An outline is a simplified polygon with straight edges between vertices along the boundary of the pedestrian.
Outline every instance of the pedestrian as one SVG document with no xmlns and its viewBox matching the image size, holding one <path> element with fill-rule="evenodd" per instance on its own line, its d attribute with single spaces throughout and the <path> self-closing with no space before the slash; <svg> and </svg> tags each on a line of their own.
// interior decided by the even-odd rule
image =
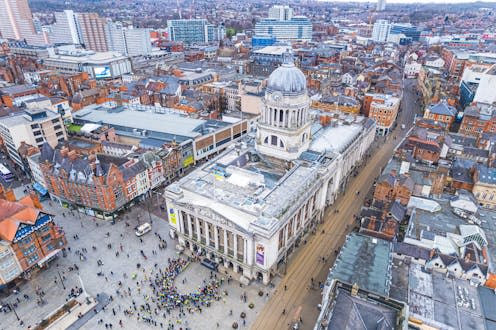
<svg viewBox="0 0 496 330">
<path fill-rule="evenodd" d="M 287 291 L 287 285 L 284 285 L 284 291 Z"/>
<path fill-rule="evenodd" d="M 284 309 L 283 308 L 282 314 L 285 315 L 286 314 L 286 310 Z"/>
</svg>

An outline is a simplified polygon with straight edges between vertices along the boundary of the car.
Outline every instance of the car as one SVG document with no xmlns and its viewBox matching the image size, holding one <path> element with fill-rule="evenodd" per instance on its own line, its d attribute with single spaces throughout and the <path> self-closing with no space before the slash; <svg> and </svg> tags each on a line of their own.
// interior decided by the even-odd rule
<svg viewBox="0 0 496 330">
<path fill-rule="evenodd" d="M 140 237 L 144 235 L 150 231 L 151 231 L 151 225 L 149 223 L 145 223 L 137 227 L 135 232 L 136 236 Z"/>
<path fill-rule="evenodd" d="M 207 258 L 204 258 L 201 262 L 202 265 L 210 269 L 210 270 L 217 271 L 218 269 L 218 263 L 214 262 Z"/>
</svg>

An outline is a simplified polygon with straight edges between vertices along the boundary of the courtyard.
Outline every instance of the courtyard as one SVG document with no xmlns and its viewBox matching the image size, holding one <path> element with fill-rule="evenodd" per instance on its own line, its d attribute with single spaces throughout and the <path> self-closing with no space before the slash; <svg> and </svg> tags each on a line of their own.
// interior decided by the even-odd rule
<svg viewBox="0 0 496 330">
<path fill-rule="evenodd" d="M 56 223 L 64 229 L 68 243 L 65 256 L 61 254 L 49 264 L 48 268 L 33 274 L 29 280 L 19 284 L 19 292 L 0 298 L 0 305 L 15 305 L 15 311 L 1 313 L 0 330 L 33 328 L 38 322 L 67 301 L 72 290 L 84 290 L 90 297 L 107 296 L 111 298 L 109 304 L 102 310 L 93 315 L 86 323 L 75 328 L 84 329 L 103 329 L 112 327 L 134 329 L 172 328 L 179 329 L 232 329 L 235 321 L 240 328 L 248 328 L 270 297 L 272 289 L 254 281 L 248 286 L 242 286 L 223 272 L 212 272 L 195 261 L 187 262 L 189 256 L 179 253 L 175 248 L 176 242 L 169 237 L 168 222 L 136 206 L 118 218 L 115 224 L 69 210 L 53 202 L 44 201 L 43 205 L 46 210 L 54 214 Z M 174 281 L 178 294 L 198 293 L 199 289 L 212 281 L 218 281 L 218 296 L 210 303 L 200 307 L 190 305 L 179 308 L 160 308 L 157 294 L 151 285 L 154 276 L 164 270 L 174 258 L 182 258 L 188 265 L 178 274 Z M 140 238 L 135 235 L 134 228 L 140 223 L 151 220 L 152 230 Z M 167 248 L 162 248 L 165 240 Z"/>
</svg>

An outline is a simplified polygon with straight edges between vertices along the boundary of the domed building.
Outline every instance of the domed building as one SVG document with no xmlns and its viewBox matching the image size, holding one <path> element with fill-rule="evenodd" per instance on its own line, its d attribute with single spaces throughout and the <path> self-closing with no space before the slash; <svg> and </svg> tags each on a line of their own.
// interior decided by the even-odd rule
<svg viewBox="0 0 496 330">
<path fill-rule="evenodd" d="M 362 160 L 375 136 L 375 122 L 371 119 L 343 113 L 320 112 L 313 109 L 311 115 L 305 75 L 294 65 L 291 53 L 286 52 L 281 66 L 274 70 L 270 76 L 263 101 L 264 107 L 258 119 L 256 137 L 248 136 L 238 144 L 231 147 L 166 188 L 165 195 L 171 237 L 177 238 L 179 249 L 188 250 L 197 256 L 203 256 L 218 263 L 220 272 L 234 272 L 240 274 L 240 281 L 247 284 L 253 279 L 268 284 L 307 232 L 315 229 L 324 216 L 326 207 L 334 202 L 338 194 L 345 190 L 346 184 L 357 163 Z"/>
<path fill-rule="evenodd" d="M 291 54 L 287 51 L 283 56 L 283 63 L 280 67 L 273 71 L 269 77 L 265 96 L 263 101 L 264 105 L 258 125 L 256 150 L 265 155 L 289 161 L 296 159 L 300 156 L 303 151 L 307 150 L 310 144 L 310 130 L 311 126 L 308 114 L 310 103 L 306 86 L 306 78 L 300 69 L 295 66 Z"/>
</svg>

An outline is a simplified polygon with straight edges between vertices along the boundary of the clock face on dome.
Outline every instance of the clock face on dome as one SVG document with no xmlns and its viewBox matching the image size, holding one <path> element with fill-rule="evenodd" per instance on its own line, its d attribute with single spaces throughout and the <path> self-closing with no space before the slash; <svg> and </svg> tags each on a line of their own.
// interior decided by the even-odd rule
<svg viewBox="0 0 496 330">
<path fill-rule="evenodd" d="M 282 98 L 282 93 L 278 92 L 274 92 L 272 95 L 272 99 L 275 101 L 280 101 Z"/>
</svg>

